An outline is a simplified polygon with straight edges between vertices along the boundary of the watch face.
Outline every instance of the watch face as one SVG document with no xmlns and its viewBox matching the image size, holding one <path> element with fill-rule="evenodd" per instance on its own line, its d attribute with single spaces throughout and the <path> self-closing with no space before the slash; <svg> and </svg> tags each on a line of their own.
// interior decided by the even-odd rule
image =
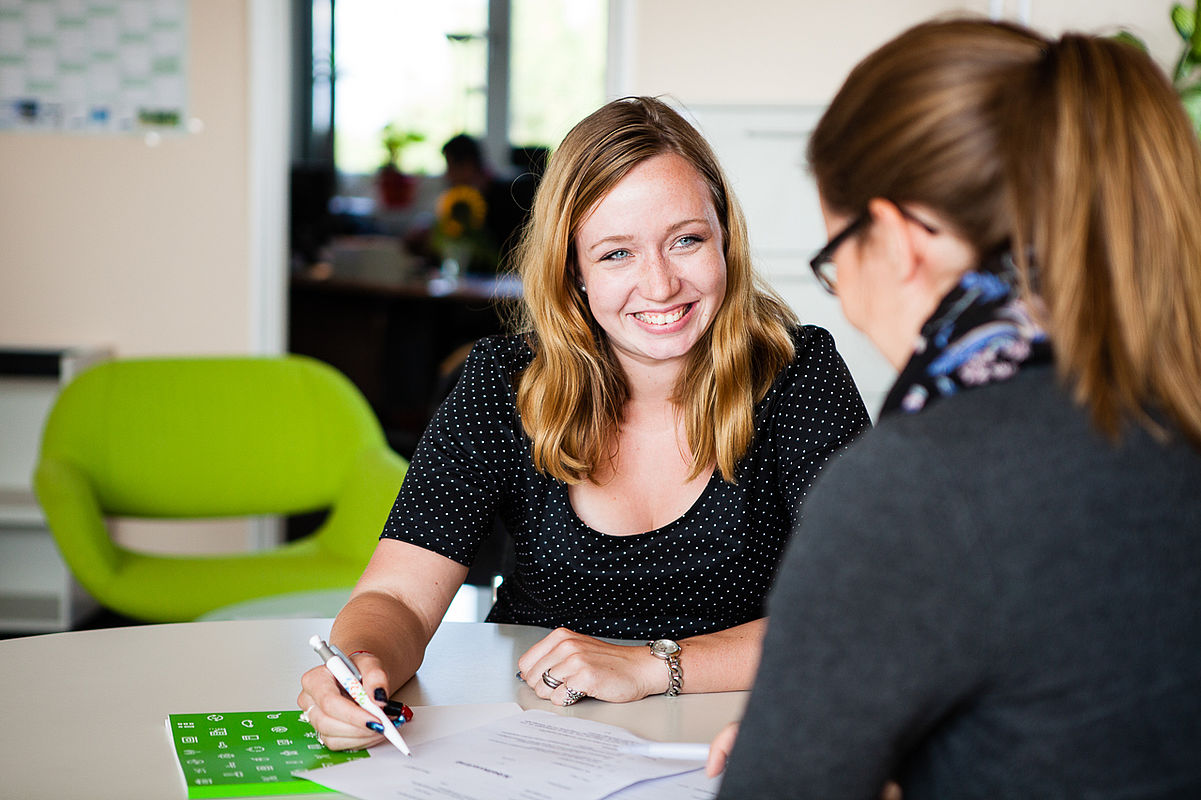
<svg viewBox="0 0 1201 800">
<path fill-rule="evenodd" d="M 666 657 L 678 654 L 681 649 L 677 643 L 668 639 L 660 639 L 653 642 L 651 646 L 652 652 L 657 655 L 662 657 Z"/>
</svg>

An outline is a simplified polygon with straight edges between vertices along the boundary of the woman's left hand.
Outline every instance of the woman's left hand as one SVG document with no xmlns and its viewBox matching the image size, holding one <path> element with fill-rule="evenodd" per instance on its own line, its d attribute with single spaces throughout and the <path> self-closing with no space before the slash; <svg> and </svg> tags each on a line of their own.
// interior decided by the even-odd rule
<svg viewBox="0 0 1201 800">
<path fill-rule="evenodd" d="M 539 697 L 550 700 L 557 705 L 568 705 L 572 693 L 580 693 L 601 700 L 613 702 L 627 702 L 666 691 L 669 683 L 669 673 L 661 660 L 654 657 L 646 647 L 611 644 L 559 627 L 531 647 L 517 660 L 521 677 Z M 553 689 L 542 678 L 544 671 L 560 683 Z"/>
<path fill-rule="evenodd" d="M 715 777 L 723 772 L 738 735 L 739 722 L 731 722 L 712 740 L 705 770 L 707 777 Z"/>
</svg>

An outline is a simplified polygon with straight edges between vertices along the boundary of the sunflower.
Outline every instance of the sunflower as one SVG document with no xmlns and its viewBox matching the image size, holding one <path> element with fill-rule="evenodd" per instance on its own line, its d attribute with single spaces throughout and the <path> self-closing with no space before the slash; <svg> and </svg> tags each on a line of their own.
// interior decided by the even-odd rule
<svg viewBox="0 0 1201 800">
<path fill-rule="evenodd" d="M 461 185 L 451 187 L 442 193 L 438 200 L 436 208 L 438 225 L 444 235 L 449 238 L 460 238 L 483 227 L 486 215 L 486 203 L 481 193 L 473 187 Z"/>
</svg>

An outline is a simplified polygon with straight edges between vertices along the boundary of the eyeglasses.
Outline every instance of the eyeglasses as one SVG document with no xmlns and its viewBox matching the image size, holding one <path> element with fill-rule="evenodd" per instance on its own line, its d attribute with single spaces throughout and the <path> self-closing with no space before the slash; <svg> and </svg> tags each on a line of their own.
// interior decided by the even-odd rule
<svg viewBox="0 0 1201 800">
<path fill-rule="evenodd" d="M 837 276 L 837 267 L 833 260 L 833 255 L 845 241 L 867 222 L 870 217 L 867 212 L 863 212 L 853 220 L 840 232 L 830 239 L 810 260 L 809 264 L 818 282 L 826 292 L 832 295 L 836 295 Z"/>
<path fill-rule="evenodd" d="M 856 217 L 841 231 L 829 240 L 810 260 L 809 264 L 818 282 L 826 292 L 832 295 L 837 295 L 837 266 L 833 259 L 834 254 L 849 237 L 853 235 L 870 220 L 870 214 L 865 211 Z M 937 229 L 898 205 L 897 209 L 903 217 L 919 225 L 930 234 L 938 233 Z"/>
</svg>

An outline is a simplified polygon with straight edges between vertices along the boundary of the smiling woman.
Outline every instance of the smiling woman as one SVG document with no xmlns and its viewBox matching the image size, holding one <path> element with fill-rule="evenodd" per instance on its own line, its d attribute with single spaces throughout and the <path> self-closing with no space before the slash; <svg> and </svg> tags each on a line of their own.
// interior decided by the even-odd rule
<svg viewBox="0 0 1201 800">
<path fill-rule="evenodd" d="M 800 518 L 800 503 L 821 466 L 868 425 L 867 413 L 828 332 L 799 324 L 781 300 L 758 285 L 751 266 L 744 219 L 708 144 L 678 113 L 654 98 L 630 98 L 605 105 L 574 127 L 550 161 L 517 257 L 523 283 L 524 327 L 519 334 L 477 342 L 458 383 L 422 439 L 370 565 L 333 629 L 332 640 L 355 658 L 369 687 L 389 693 L 413 675 L 428 641 L 497 515 L 511 535 L 516 557 L 488 620 L 556 628 L 519 658 L 515 669 L 539 696 L 565 706 L 587 697 L 622 703 L 652 694 L 744 689 L 750 684 L 765 623 L 762 607 L 781 554 Z M 365 712 L 340 697 L 326 674 L 306 674 L 300 705 L 335 747 L 371 743 Z M 655 647 L 615 645 L 594 637 L 653 640 Z"/>
<path fill-rule="evenodd" d="M 708 328 L 724 298 L 726 277 L 722 230 L 706 185 L 699 172 L 680 156 L 670 153 L 656 156 L 638 165 L 592 209 L 576 236 L 577 271 L 591 311 L 627 375 L 641 365 L 652 366 L 664 361 L 680 363 Z"/>
<path fill-rule="evenodd" d="M 616 452 L 596 466 L 589 480 L 572 484 L 569 491 L 575 512 L 590 526 L 611 533 L 638 533 L 656 528 L 684 513 L 700 495 L 713 470 L 709 463 L 698 475 L 684 429 L 676 418 L 670 396 L 694 346 L 705 336 L 725 297 L 726 277 L 722 229 L 707 187 L 699 172 L 679 155 L 664 152 L 637 165 L 592 208 L 576 236 L 577 277 L 588 306 L 629 386 L 630 396 L 616 434 Z"/>
</svg>

